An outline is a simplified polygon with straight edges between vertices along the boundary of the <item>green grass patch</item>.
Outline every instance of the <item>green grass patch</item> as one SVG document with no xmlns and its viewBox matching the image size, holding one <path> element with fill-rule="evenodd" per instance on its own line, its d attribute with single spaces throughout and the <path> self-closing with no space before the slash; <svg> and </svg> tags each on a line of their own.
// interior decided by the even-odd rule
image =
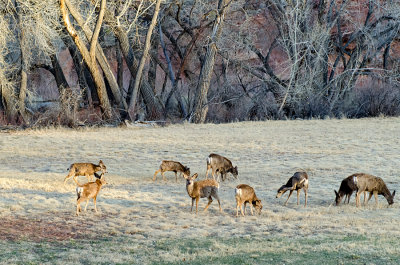
<svg viewBox="0 0 400 265">
<path fill-rule="evenodd" d="M 139 242 L 129 237 L 107 238 L 95 240 L 77 240 L 54 242 L 0 241 L 0 263 L 23 264 L 58 264 L 67 262 L 77 264 L 194 264 L 322 264 L 397 264 L 400 259 L 400 253 L 391 250 L 400 247 L 397 239 L 389 237 L 382 239 L 365 236 L 343 236 L 296 237 L 290 238 L 285 237 L 245 238 L 211 238 L 205 237 L 185 239 L 167 239 Z"/>
</svg>

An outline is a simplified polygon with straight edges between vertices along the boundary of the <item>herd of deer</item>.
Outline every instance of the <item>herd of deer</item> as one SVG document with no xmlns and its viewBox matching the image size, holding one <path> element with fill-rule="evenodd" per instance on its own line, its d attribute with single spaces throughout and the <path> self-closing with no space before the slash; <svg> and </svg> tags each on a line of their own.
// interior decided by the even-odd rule
<svg viewBox="0 0 400 265">
<path fill-rule="evenodd" d="M 232 162 L 225 157 L 215 154 L 210 154 L 207 159 L 207 168 L 205 180 L 195 181 L 199 174 L 190 175 L 190 169 L 175 161 L 171 161 L 163 160 L 159 168 L 154 174 L 153 181 L 155 181 L 158 173 L 161 173 L 163 180 L 166 180 L 164 173 L 168 171 L 173 171 L 177 182 L 178 178 L 177 173 L 180 173 L 186 180 L 186 189 L 189 196 L 192 200 L 191 212 L 193 208 L 194 201 L 196 201 L 196 214 L 198 210 L 198 203 L 200 198 L 208 198 L 208 203 L 203 211 L 206 211 L 215 198 L 218 202 L 220 212 L 222 210 L 218 193 L 219 189 L 219 182 L 226 180 L 226 174 L 231 173 L 236 179 L 238 175 L 238 171 L 237 167 L 233 167 Z M 98 165 L 90 163 L 74 163 L 68 168 L 69 173 L 64 180 L 64 184 L 72 176 L 77 186 L 77 201 L 76 216 L 81 210 L 80 204 L 86 200 L 85 211 L 86 211 L 89 200 L 93 199 L 95 210 L 97 213 L 96 202 L 97 196 L 101 188 L 106 182 L 103 175 L 107 173 L 105 164 L 100 160 Z M 391 193 L 382 179 L 378 177 L 362 173 L 356 173 L 342 180 L 339 191 L 334 190 L 336 196 L 335 201 L 337 206 L 345 196 L 349 204 L 350 197 L 355 190 L 356 194 L 356 206 L 360 207 L 360 195 L 364 192 L 364 204 L 368 203 L 373 194 L 378 205 L 378 195 L 383 195 L 387 200 L 389 205 L 393 204 L 393 199 L 395 195 L 395 191 Z M 253 207 L 258 214 L 261 214 L 262 206 L 261 200 L 257 197 L 253 188 L 246 184 L 240 184 L 235 188 L 236 210 L 236 216 L 238 216 L 239 208 L 243 217 L 245 214 L 247 202 L 250 206 L 251 213 L 253 216 Z M 304 190 L 305 196 L 305 208 L 307 204 L 308 188 L 309 184 L 307 172 L 296 172 L 286 183 L 278 189 L 276 198 L 281 197 L 286 191 L 290 192 L 284 205 L 286 205 L 293 191 L 297 191 L 297 205 L 299 205 L 300 190 Z M 81 186 L 77 180 L 77 176 L 86 176 L 89 182 Z M 213 179 L 208 179 L 210 168 L 212 172 Z M 368 200 L 366 200 L 366 192 L 370 193 Z M 97 177 L 95 181 L 91 181 L 93 177 Z M 96 174 L 100 171 L 101 175 Z"/>
</svg>

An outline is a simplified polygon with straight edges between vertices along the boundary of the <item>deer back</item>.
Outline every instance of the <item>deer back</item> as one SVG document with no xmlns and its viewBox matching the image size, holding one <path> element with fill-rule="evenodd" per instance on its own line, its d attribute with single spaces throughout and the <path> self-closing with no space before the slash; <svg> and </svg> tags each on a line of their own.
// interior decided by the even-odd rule
<svg viewBox="0 0 400 265">
<path fill-rule="evenodd" d="M 209 194 L 213 192 L 218 192 L 219 186 L 218 182 L 216 180 L 210 179 L 205 179 L 207 180 L 203 180 L 195 182 L 194 181 L 194 186 L 193 191 L 194 189 L 194 193 L 193 195 L 199 196 L 202 198 Z"/>
<path fill-rule="evenodd" d="M 160 168 L 164 171 L 171 171 L 182 172 L 186 175 L 189 176 L 190 174 L 190 169 L 182 165 L 180 162 L 174 161 L 163 160 L 160 166 Z"/>
</svg>

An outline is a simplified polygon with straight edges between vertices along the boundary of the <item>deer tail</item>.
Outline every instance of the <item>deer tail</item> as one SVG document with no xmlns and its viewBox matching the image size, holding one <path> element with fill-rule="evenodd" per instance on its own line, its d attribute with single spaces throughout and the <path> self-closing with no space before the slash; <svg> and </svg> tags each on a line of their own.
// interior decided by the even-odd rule
<svg viewBox="0 0 400 265">
<path fill-rule="evenodd" d="M 79 186 L 79 187 L 76 188 L 77 196 L 77 200 L 79 200 L 82 194 L 83 190 L 83 188 Z"/>
</svg>

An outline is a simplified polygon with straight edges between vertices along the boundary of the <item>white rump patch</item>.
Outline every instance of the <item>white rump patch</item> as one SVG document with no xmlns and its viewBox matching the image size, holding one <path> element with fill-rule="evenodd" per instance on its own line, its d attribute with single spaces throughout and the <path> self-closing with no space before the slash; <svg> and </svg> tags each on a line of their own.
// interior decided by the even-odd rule
<svg viewBox="0 0 400 265">
<path fill-rule="evenodd" d="M 236 188 L 235 189 L 235 195 L 237 196 L 241 196 L 242 194 L 242 190 L 239 188 L 240 189 Z"/>
<path fill-rule="evenodd" d="M 308 179 L 304 179 L 304 186 L 307 186 L 308 184 Z"/>
<path fill-rule="evenodd" d="M 207 164 L 211 164 L 211 157 L 207 157 Z"/>
<path fill-rule="evenodd" d="M 83 191 L 83 187 L 77 187 L 76 190 L 77 194 L 81 194 Z"/>
<path fill-rule="evenodd" d="M 357 184 L 358 180 L 356 176 L 354 176 L 353 179 L 354 184 L 358 185 Z"/>
</svg>

